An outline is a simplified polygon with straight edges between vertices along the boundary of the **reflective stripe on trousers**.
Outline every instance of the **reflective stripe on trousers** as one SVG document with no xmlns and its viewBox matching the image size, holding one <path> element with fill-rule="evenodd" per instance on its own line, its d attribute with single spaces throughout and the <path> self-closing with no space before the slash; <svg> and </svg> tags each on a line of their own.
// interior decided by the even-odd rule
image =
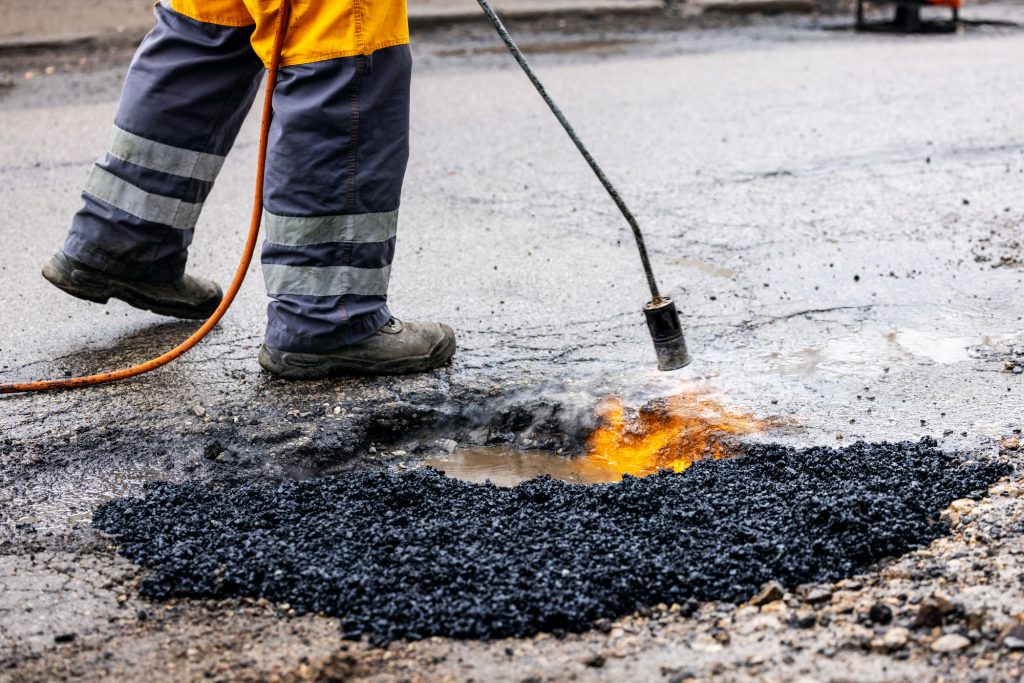
<svg viewBox="0 0 1024 683">
<path fill-rule="evenodd" d="M 411 67 L 404 3 L 391 0 L 344 0 L 339 2 L 302 4 L 302 17 L 294 14 L 285 47 L 285 60 L 276 89 L 264 197 L 266 239 L 261 253 L 268 296 L 267 344 L 289 351 L 326 351 L 359 341 L 383 326 L 390 317 L 386 304 L 402 184 L 408 155 L 409 77 Z M 157 26 L 143 41 L 131 65 L 106 151 L 91 170 L 83 191 L 84 206 L 75 217 L 64 247 L 69 256 L 118 276 L 155 281 L 174 281 L 184 272 L 187 251 L 205 201 L 253 101 L 268 57 L 266 39 L 276 17 L 276 3 L 257 0 L 165 0 L 156 8 Z M 363 20 L 361 31 L 348 25 L 353 19 Z"/>
</svg>

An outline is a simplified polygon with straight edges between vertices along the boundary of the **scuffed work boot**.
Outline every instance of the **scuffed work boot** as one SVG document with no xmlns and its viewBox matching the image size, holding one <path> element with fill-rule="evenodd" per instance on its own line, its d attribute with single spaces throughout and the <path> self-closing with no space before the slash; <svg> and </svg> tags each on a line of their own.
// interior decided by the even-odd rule
<svg viewBox="0 0 1024 683">
<path fill-rule="evenodd" d="M 364 341 L 335 351 L 320 353 L 305 353 L 284 351 L 263 345 L 259 354 L 259 362 L 264 369 L 278 376 L 289 379 L 309 379 L 340 375 L 390 375 L 426 371 L 448 363 L 457 349 L 454 331 L 447 325 L 439 323 L 404 322 L 393 317 L 383 328 Z"/>
<path fill-rule="evenodd" d="M 59 251 L 43 268 L 42 274 L 45 279 L 62 290 L 76 297 L 98 303 L 105 303 L 111 298 L 119 299 L 136 308 L 182 319 L 206 319 L 215 311 L 223 296 L 221 289 L 215 282 L 186 275 L 174 282 L 164 283 L 154 283 L 117 277 L 85 265 Z"/>
</svg>

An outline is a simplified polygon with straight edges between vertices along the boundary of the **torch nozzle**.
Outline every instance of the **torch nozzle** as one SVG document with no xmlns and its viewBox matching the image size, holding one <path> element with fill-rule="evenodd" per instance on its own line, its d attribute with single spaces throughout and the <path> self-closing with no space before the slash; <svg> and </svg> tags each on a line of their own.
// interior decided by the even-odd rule
<svg viewBox="0 0 1024 683">
<path fill-rule="evenodd" d="M 678 312 L 674 303 L 669 297 L 662 296 L 653 299 L 645 305 L 643 310 L 654 345 L 659 369 L 663 371 L 670 371 L 679 369 L 689 364 L 692 360 L 688 352 L 682 330 Z"/>
</svg>

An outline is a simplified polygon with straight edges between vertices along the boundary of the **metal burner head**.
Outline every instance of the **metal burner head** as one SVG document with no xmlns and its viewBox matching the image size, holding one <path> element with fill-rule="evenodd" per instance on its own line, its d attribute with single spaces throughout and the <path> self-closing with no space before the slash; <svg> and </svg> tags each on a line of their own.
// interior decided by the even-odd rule
<svg viewBox="0 0 1024 683">
<path fill-rule="evenodd" d="M 682 332 L 681 324 L 678 312 L 674 303 L 669 297 L 660 297 L 647 303 L 643 309 L 656 352 L 658 366 L 661 371 L 670 371 L 682 368 L 690 363 L 692 359 L 688 352 Z"/>
</svg>

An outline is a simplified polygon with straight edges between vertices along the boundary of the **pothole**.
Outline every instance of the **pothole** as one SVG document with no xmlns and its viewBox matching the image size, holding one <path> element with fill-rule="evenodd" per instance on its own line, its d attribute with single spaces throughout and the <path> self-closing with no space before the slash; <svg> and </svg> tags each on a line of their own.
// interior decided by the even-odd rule
<svg viewBox="0 0 1024 683">
<path fill-rule="evenodd" d="M 254 597 L 288 604 L 297 612 L 339 616 L 344 636 L 384 644 L 395 639 L 524 637 L 538 632 L 584 631 L 601 619 L 613 619 L 643 607 L 692 601 L 744 601 L 771 579 L 790 587 L 809 582 L 831 582 L 923 545 L 949 531 L 937 516 L 954 499 L 978 496 L 1009 468 L 993 462 L 968 462 L 939 450 L 934 440 L 914 443 L 859 443 L 843 449 L 815 448 L 801 450 L 769 444 L 745 445 L 737 458 L 699 460 L 682 471 L 585 486 L 542 477 L 508 487 L 463 482 L 427 468 L 399 475 L 388 472 L 359 472 L 271 486 L 254 484 L 223 488 L 200 482 L 152 484 L 144 497 L 115 500 L 97 509 L 93 525 L 115 536 L 119 553 L 152 571 L 140 587 L 152 599 Z"/>
<path fill-rule="evenodd" d="M 697 461 L 732 456 L 739 452 L 741 445 L 735 438 L 763 430 L 770 423 L 740 409 L 726 407 L 710 393 L 693 389 L 650 401 L 638 408 L 630 408 L 617 398 L 609 398 L 598 409 L 598 423 L 590 435 L 581 454 L 569 456 L 538 450 L 520 450 L 506 444 L 458 449 L 449 455 L 429 458 L 423 463 L 454 478 L 475 483 L 490 482 L 499 486 L 510 486 L 541 476 L 546 476 L 571 483 L 607 483 L 620 481 L 624 475 L 647 476 L 661 470 L 682 471 Z"/>
</svg>

